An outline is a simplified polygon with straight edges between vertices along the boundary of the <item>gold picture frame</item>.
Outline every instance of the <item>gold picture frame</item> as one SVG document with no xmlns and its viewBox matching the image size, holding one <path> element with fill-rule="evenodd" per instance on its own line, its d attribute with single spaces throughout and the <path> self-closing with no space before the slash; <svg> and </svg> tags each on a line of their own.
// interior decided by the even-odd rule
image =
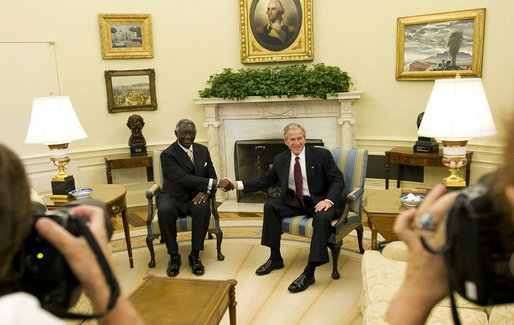
<svg viewBox="0 0 514 325">
<path fill-rule="evenodd" d="M 108 111 L 112 113 L 128 111 L 153 110 L 157 109 L 155 82 L 155 69 L 143 69 L 141 70 L 108 70 L 104 73 L 106 81 L 107 93 Z"/>
<path fill-rule="evenodd" d="M 146 58 L 153 58 L 153 47 L 151 21 L 151 14 L 98 14 L 102 54 L 102 59 L 123 59 Z"/>
<path fill-rule="evenodd" d="M 270 0 L 240 0 L 241 58 L 242 63 L 280 62 L 295 61 L 308 61 L 314 59 L 313 46 L 312 0 L 277 0 L 279 8 L 275 8 L 271 16 L 266 12 Z M 275 29 L 270 25 L 271 19 L 275 19 L 275 23 L 282 27 Z"/>
<path fill-rule="evenodd" d="M 463 77 L 482 77 L 482 65 L 485 17 L 485 8 L 397 18 L 396 80 L 430 80 L 448 78 L 455 78 L 457 74 Z"/>
</svg>

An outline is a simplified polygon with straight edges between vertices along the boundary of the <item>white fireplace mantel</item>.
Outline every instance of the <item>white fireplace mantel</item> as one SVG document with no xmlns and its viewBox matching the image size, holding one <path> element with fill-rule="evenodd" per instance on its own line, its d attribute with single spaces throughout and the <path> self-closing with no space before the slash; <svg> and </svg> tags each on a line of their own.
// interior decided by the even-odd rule
<svg viewBox="0 0 514 325">
<path fill-rule="evenodd" d="M 234 144 L 236 140 L 271 139 L 283 139 L 282 130 L 285 125 L 291 122 L 298 122 L 306 128 L 307 138 L 323 139 L 326 147 L 336 147 L 351 148 L 355 147 L 356 111 L 356 101 L 361 97 L 362 91 L 342 92 L 324 99 L 299 96 L 294 98 L 282 97 L 277 96 L 266 98 L 256 96 L 248 97 L 242 100 L 229 100 L 217 98 L 210 98 L 194 99 L 195 104 L 205 105 L 205 121 L 203 125 L 207 128 L 208 146 L 214 166 L 220 177 L 226 175 L 234 180 Z M 232 190 L 231 195 L 235 195 Z"/>
</svg>

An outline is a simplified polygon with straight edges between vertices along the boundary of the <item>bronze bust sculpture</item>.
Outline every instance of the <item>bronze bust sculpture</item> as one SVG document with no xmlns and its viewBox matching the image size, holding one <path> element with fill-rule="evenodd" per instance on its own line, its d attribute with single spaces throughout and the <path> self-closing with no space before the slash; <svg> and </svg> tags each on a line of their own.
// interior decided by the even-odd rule
<svg viewBox="0 0 514 325">
<path fill-rule="evenodd" d="M 134 114 L 128 118 L 127 125 L 131 131 L 131 135 L 129 139 L 128 143 L 130 147 L 131 156 L 142 155 L 146 155 L 147 151 L 146 150 L 146 141 L 142 133 L 142 129 L 145 123 L 143 119 L 140 115 Z"/>
</svg>

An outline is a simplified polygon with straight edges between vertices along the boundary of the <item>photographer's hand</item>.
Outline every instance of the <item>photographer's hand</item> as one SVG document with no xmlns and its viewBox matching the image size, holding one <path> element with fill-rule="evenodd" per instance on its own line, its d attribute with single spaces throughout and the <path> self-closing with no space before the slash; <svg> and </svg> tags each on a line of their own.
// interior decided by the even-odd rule
<svg viewBox="0 0 514 325">
<path fill-rule="evenodd" d="M 110 289 L 95 256 L 84 237 L 76 237 L 52 220 L 48 218 L 39 218 L 35 225 L 36 229 L 40 234 L 44 238 L 60 251 L 65 258 L 72 271 L 82 285 L 86 294 L 90 297 L 95 313 L 101 313 L 105 312 L 110 296 Z M 98 207 L 82 205 L 70 209 L 68 213 L 78 215 L 86 219 L 86 223 L 90 229 L 102 251 L 112 268 L 107 235 L 104 223 L 104 210 Z M 108 314 L 98 320 L 100 324 L 143 324 L 143 322 L 125 297 L 121 293 L 115 306 Z"/>
<path fill-rule="evenodd" d="M 448 212 L 459 192 L 445 193 L 445 186 L 437 185 L 426 197 L 418 209 L 411 209 L 402 213 L 397 217 L 394 227 L 394 231 L 402 241 L 406 243 L 409 249 L 409 256 L 407 269 L 404 281 L 399 291 L 392 300 L 386 315 L 386 321 L 395 324 L 423 324 L 434 305 L 448 294 L 447 275 L 443 256 L 430 253 L 421 245 L 420 236 L 424 237 L 427 243 L 434 248 L 439 248 L 445 243 L 446 221 Z M 421 217 L 424 213 L 429 213 L 436 226 L 435 231 L 420 229 L 414 226 L 420 223 Z"/>
</svg>

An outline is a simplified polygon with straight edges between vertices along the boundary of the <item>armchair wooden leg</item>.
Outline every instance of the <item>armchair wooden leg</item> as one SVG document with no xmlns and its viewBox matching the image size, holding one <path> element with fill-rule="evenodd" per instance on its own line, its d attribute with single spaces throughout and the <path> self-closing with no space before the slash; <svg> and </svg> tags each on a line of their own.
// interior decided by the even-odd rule
<svg viewBox="0 0 514 325">
<path fill-rule="evenodd" d="M 217 259 L 220 261 L 224 260 L 225 257 L 224 256 L 221 252 L 221 245 L 223 237 L 223 233 L 220 228 L 217 228 L 213 229 L 209 229 L 208 232 L 208 238 L 211 239 L 212 239 L 212 235 L 213 233 L 216 237 L 217 245 Z"/>
<path fill-rule="evenodd" d="M 342 241 L 340 241 L 337 243 L 328 242 L 328 247 L 330 248 L 332 255 L 333 265 L 332 278 L 334 279 L 338 279 L 340 278 L 340 274 L 337 269 L 338 262 L 338 258 L 341 250 L 342 245 Z"/>
<path fill-rule="evenodd" d="M 361 254 L 365 253 L 364 252 L 363 243 L 363 226 L 361 225 L 359 225 L 356 229 L 358 240 L 359 249 Z"/>
<path fill-rule="evenodd" d="M 152 235 L 147 235 L 146 239 L 146 243 L 149 250 L 151 259 L 148 265 L 151 268 L 155 267 L 155 254 L 153 244 L 153 240 L 158 238 L 161 235 L 157 234 L 150 234 Z"/>
</svg>

